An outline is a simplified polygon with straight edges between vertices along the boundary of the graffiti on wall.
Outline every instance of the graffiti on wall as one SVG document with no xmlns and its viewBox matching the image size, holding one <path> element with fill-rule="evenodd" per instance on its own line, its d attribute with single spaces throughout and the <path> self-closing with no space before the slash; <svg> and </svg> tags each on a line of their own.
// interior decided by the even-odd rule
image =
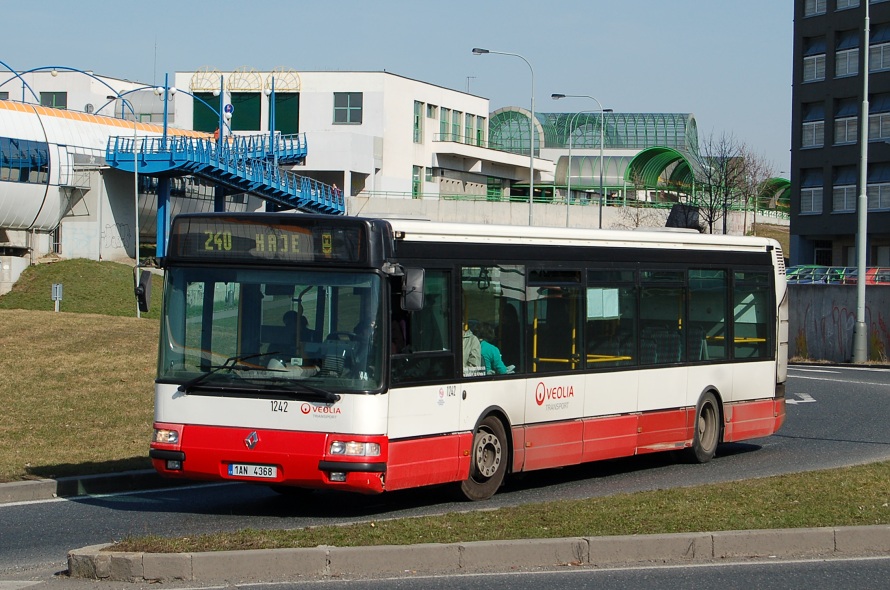
<svg viewBox="0 0 890 590">
<path fill-rule="evenodd" d="M 101 237 L 102 243 L 102 248 L 103 252 L 109 250 L 125 249 L 127 244 L 132 244 L 134 240 L 131 227 L 128 223 L 118 223 L 114 224 L 106 224 L 103 229 Z"/>
<path fill-rule="evenodd" d="M 790 332 L 789 353 L 791 357 L 836 362 L 849 362 L 853 355 L 853 339 L 856 322 L 856 286 L 836 285 L 789 285 L 789 324 Z M 890 287 L 878 287 L 866 290 L 866 303 L 865 320 L 868 331 L 868 359 L 876 361 L 886 361 L 890 342 L 890 332 L 888 328 L 887 313 L 890 308 Z"/>
</svg>

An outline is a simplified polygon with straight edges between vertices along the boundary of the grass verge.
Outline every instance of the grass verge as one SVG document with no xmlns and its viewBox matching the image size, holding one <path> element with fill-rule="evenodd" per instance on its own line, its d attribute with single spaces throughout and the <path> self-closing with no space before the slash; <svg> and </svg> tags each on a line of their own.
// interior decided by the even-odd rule
<svg viewBox="0 0 890 590">
<path fill-rule="evenodd" d="M 685 488 L 652 491 L 582 500 L 554 502 L 484 511 L 453 513 L 438 516 L 379 521 L 350 525 L 288 530 L 248 530 L 171 539 L 154 536 L 129 538 L 107 549 L 111 551 L 182 552 L 333 546 L 401 545 L 423 543 L 445 543 L 496 540 L 761 529 L 890 524 L 890 461 L 847 468 Z"/>
<path fill-rule="evenodd" d="M 0 347 L 4 352 L 0 359 L 0 441 L 0 481 L 80 475 L 151 467 L 147 455 L 153 416 L 153 385 L 156 368 L 158 321 L 100 315 L 0 309 Z"/>
</svg>

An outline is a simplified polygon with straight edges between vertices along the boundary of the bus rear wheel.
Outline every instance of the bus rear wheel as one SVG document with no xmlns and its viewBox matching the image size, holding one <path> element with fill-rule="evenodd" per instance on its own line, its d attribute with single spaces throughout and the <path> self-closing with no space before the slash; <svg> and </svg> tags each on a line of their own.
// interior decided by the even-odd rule
<svg viewBox="0 0 890 590">
<path fill-rule="evenodd" d="M 471 457 L 470 477 L 461 483 L 461 491 L 466 498 L 472 501 L 476 501 L 488 499 L 495 493 L 502 483 L 507 469 L 507 461 L 509 454 L 505 430 L 501 421 L 493 416 L 488 416 L 479 425 L 474 435 Z"/>
<path fill-rule="evenodd" d="M 713 393 L 709 392 L 702 396 L 697 407 L 693 442 L 688 455 L 691 460 L 696 463 L 706 463 L 714 457 L 720 434 L 720 415 L 717 400 Z"/>
</svg>

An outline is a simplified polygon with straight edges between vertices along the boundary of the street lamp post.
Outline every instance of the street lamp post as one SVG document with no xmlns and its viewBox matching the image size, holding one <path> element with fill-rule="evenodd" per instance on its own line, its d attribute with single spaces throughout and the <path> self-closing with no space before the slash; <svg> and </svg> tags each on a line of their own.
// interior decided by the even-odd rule
<svg viewBox="0 0 890 590">
<path fill-rule="evenodd" d="M 613 112 L 613 109 L 604 109 L 599 100 L 592 96 L 586 95 L 570 95 L 555 93 L 550 95 L 555 101 L 564 98 L 586 98 L 596 102 L 600 113 L 599 169 L 599 192 L 600 196 L 599 203 L 599 229 L 602 229 L 603 217 L 604 185 L 603 175 L 604 155 L 604 114 Z M 574 129 L 570 129 L 569 142 L 569 180 L 571 171 L 571 132 Z M 570 198 L 570 186 L 569 184 L 567 199 L 567 228 L 568 226 L 568 201 Z"/>
<path fill-rule="evenodd" d="M 106 97 L 109 100 L 120 99 L 124 105 L 127 105 L 133 116 L 133 137 L 134 191 L 135 247 L 134 257 L 136 270 L 140 265 L 139 257 L 140 243 L 139 214 L 139 194 L 138 171 L 137 134 L 137 118 L 134 107 L 130 101 L 120 95 L 116 96 L 111 95 Z M 138 301 L 136 310 L 137 318 L 141 318 L 141 312 Z M 120 115 L 123 117 L 123 107 Z M 134 276 L 138 276 L 138 273 L 134 272 Z"/>
<path fill-rule="evenodd" d="M 858 225 L 856 239 L 857 273 L 857 295 L 856 318 L 853 335 L 853 351 L 852 359 L 854 363 L 865 363 L 868 359 L 867 325 L 865 320 L 866 304 L 866 264 L 868 207 L 867 188 L 867 167 L 869 100 L 869 50 L 863 52 L 863 95 L 859 128 L 860 134 L 860 150 L 859 193 L 857 201 L 858 213 Z M 870 41 L 869 10 L 869 2 L 865 2 L 863 45 L 867 50 Z"/>
<path fill-rule="evenodd" d="M 535 106 L 534 71 L 529 61 L 524 57 L 515 53 L 503 52 L 480 48 L 473 48 L 471 52 L 475 55 L 494 54 L 517 57 L 523 60 L 530 69 L 531 77 L 530 126 L 530 151 L 529 174 L 529 226 L 533 225 L 533 208 L 534 186 L 534 140 L 536 132 L 535 129 Z"/>
</svg>

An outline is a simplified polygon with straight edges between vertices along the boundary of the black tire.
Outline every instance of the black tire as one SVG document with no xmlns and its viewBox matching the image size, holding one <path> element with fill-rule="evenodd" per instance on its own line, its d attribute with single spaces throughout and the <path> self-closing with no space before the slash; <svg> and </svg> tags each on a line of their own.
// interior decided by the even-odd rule
<svg viewBox="0 0 890 590">
<path fill-rule="evenodd" d="M 489 416 L 482 421 L 474 434 L 471 455 L 470 477 L 461 484 L 461 492 L 469 500 L 474 501 L 485 500 L 494 495 L 504 480 L 510 454 L 505 430 L 502 422 L 494 416 Z"/>
<path fill-rule="evenodd" d="M 717 400 L 713 393 L 707 392 L 702 397 L 698 403 L 696 412 L 693 442 L 691 447 L 688 451 L 688 456 L 691 461 L 697 463 L 706 463 L 714 457 L 720 437 L 721 427 L 721 416 Z"/>
</svg>

